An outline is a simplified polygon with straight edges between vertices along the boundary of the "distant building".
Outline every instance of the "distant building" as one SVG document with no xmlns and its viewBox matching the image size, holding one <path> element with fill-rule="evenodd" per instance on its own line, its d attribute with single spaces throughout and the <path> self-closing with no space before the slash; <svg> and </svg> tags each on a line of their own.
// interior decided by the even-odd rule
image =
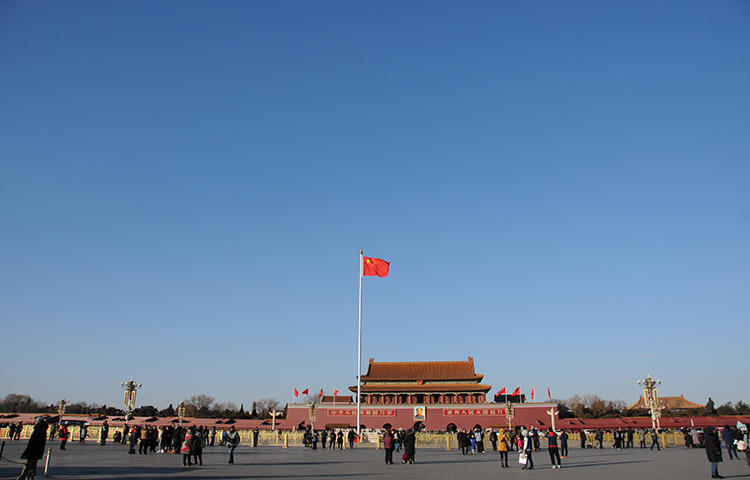
<svg viewBox="0 0 750 480">
<path fill-rule="evenodd" d="M 486 402 L 486 394 L 493 386 L 480 384 L 484 375 L 475 373 L 473 357 L 468 357 L 468 361 L 420 362 L 377 362 L 370 358 L 367 374 L 362 376 L 361 381 L 362 403 L 371 404 L 473 404 Z M 356 395 L 358 386 L 352 386 L 348 388 Z"/>
<path fill-rule="evenodd" d="M 473 357 L 463 361 L 407 362 L 376 362 L 370 358 L 367 374 L 361 376 L 361 425 L 375 429 L 388 425 L 397 428 L 424 428 L 435 431 L 452 430 L 456 428 L 473 428 L 478 425 L 483 428 L 508 426 L 505 403 L 487 402 L 487 394 L 493 386 L 481 383 L 484 376 L 475 372 Z M 348 388 L 355 396 L 324 397 L 314 408 L 306 404 L 288 404 L 286 425 L 304 428 L 314 421 L 315 429 L 327 427 L 338 428 L 356 427 L 357 412 L 356 403 L 357 385 Z M 513 426 L 520 425 L 542 427 L 550 427 L 550 417 L 547 411 L 551 408 L 556 409 L 556 403 L 513 403 L 514 415 L 511 422 Z"/>
<path fill-rule="evenodd" d="M 692 402 L 686 399 L 683 394 L 679 396 L 673 396 L 659 397 L 657 402 L 667 410 L 675 411 L 686 410 L 692 410 L 702 408 L 704 408 L 704 405 Z M 648 410 L 648 408 L 645 404 L 643 396 L 637 402 L 626 408 L 629 410 Z"/>
</svg>

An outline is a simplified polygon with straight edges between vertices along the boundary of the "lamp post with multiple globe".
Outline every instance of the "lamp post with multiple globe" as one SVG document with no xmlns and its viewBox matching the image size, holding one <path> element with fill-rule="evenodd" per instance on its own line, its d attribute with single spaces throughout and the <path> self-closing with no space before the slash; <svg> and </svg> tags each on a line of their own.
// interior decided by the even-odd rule
<svg viewBox="0 0 750 480">
<path fill-rule="evenodd" d="M 645 379 L 637 381 L 643 388 L 644 405 L 650 411 L 652 422 L 652 429 L 655 429 L 658 433 L 659 427 L 659 419 L 661 416 L 661 411 L 664 407 L 659 402 L 657 385 L 660 385 L 661 380 L 651 378 L 650 373 Z"/>
<path fill-rule="evenodd" d="M 58 406 L 58 410 L 59 418 L 58 425 L 61 425 L 63 420 L 63 416 L 66 410 L 67 401 L 64 398 L 59 401 Z"/>
<path fill-rule="evenodd" d="M 129 381 L 121 383 L 121 386 L 125 388 L 124 395 L 124 404 L 126 411 L 126 421 L 133 416 L 133 409 L 135 405 L 136 401 L 137 390 L 143 386 L 135 382 L 132 377 Z"/>
</svg>

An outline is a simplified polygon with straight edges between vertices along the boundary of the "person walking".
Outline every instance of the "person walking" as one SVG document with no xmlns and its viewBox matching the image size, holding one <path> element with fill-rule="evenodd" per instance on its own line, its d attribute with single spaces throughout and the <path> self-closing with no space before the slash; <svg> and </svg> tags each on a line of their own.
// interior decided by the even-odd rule
<svg viewBox="0 0 750 480">
<path fill-rule="evenodd" d="M 259 432 L 259 428 L 256 426 L 252 433 L 253 443 L 253 447 L 257 447 L 258 446 Z M 325 432 L 324 430 L 323 444 L 325 444 Z M 323 445 L 323 448 L 325 448 L 325 445 Z"/>
<path fill-rule="evenodd" d="M 67 427 L 67 422 L 61 425 L 59 435 L 58 435 L 61 443 L 60 444 L 60 450 L 66 450 L 66 444 L 69 437 L 70 436 L 69 431 Z"/>
<path fill-rule="evenodd" d="M 462 429 L 457 434 L 457 440 L 461 451 L 463 455 L 467 455 L 469 453 L 470 443 L 468 438 L 468 434 Z"/>
<path fill-rule="evenodd" d="M 500 456 L 500 462 L 502 468 L 508 468 L 508 453 L 510 446 L 508 439 L 505 434 L 504 430 L 500 429 L 497 435 L 497 450 Z"/>
<path fill-rule="evenodd" d="M 383 437 L 383 444 L 385 452 L 385 463 L 391 465 L 393 464 L 393 460 L 394 440 L 393 435 L 391 429 L 386 429 L 385 433 Z"/>
<path fill-rule="evenodd" d="M 568 454 L 568 440 L 569 436 L 566 431 L 563 430 L 559 436 L 560 444 L 560 454 L 562 458 L 567 458 Z"/>
<path fill-rule="evenodd" d="M 557 469 L 561 468 L 561 462 L 560 455 L 558 450 L 557 435 L 555 431 L 550 427 L 545 435 L 547 439 L 548 443 L 548 449 L 551 463 L 553 469 L 557 468 Z"/>
<path fill-rule="evenodd" d="M 88 427 L 88 423 L 84 423 L 81 427 L 80 429 L 79 438 L 79 442 L 80 444 L 84 444 L 87 437 Z"/>
<path fill-rule="evenodd" d="M 532 433 L 524 428 L 521 433 L 523 440 L 521 451 L 526 455 L 526 462 L 522 468 L 522 469 L 527 470 L 534 468 L 533 459 L 533 453 L 534 449 L 533 438 Z"/>
<path fill-rule="evenodd" d="M 646 431 L 642 428 L 641 427 L 638 431 L 639 441 L 639 445 L 641 449 L 645 449 L 646 447 Z"/>
<path fill-rule="evenodd" d="M 651 445 L 650 450 L 654 450 L 654 446 L 656 446 L 658 452 L 659 451 L 661 450 L 658 437 L 658 433 L 657 433 L 656 429 L 652 429 L 650 433 L 651 435 L 652 444 Z"/>
<path fill-rule="evenodd" d="M 492 445 L 493 451 L 497 451 L 497 447 L 498 437 L 497 433 L 493 430 L 490 433 L 489 438 Z"/>
<path fill-rule="evenodd" d="M 721 450 L 721 443 L 717 432 L 711 427 L 707 427 L 704 431 L 704 448 L 705 448 L 708 460 L 711 464 L 711 478 L 725 478 L 718 474 L 718 464 L 723 461 Z"/>
<path fill-rule="evenodd" d="M 351 428 L 348 433 L 348 438 L 349 448 L 352 449 L 354 448 L 354 444 L 356 435 L 354 431 Z"/>
<path fill-rule="evenodd" d="M 240 443 L 240 437 L 234 426 L 231 426 L 229 431 L 227 435 L 226 443 L 228 450 L 229 455 L 228 464 L 234 464 L 234 451 Z"/>
<path fill-rule="evenodd" d="M 735 449 L 734 442 L 734 433 L 729 426 L 725 426 L 721 431 L 721 439 L 724 441 L 728 454 L 730 460 L 735 458 L 740 459 Z"/>
<path fill-rule="evenodd" d="M 36 475 L 37 464 L 38 460 L 42 458 L 44 454 L 44 450 L 46 445 L 47 431 L 48 426 L 44 418 L 40 416 L 36 418 L 36 422 L 26 447 L 20 458 L 26 460 L 18 480 L 29 479 L 34 479 Z"/>
<path fill-rule="evenodd" d="M 107 420 L 104 420 L 100 431 L 100 445 L 104 446 L 108 437 L 109 427 Z"/>
<path fill-rule="evenodd" d="M 581 430 L 579 433 L 580 447 L 581 449 L 585 449 L 586 447 L 586 434 L 584 430 Z"/>
</svg>

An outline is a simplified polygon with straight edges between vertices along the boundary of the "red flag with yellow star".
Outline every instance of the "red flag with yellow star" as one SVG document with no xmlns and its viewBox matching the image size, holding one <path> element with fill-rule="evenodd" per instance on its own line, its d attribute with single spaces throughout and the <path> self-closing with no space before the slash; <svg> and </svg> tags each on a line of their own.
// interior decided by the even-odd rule
<svg viewBox="0 0 750 480">
<path fill-rule="evenodd" d="M 367 257 L 363 257 L 363 276 L 374 276 L 385 277 L 388 275 L 390 262 L 377 258 Z"/>
</svg>

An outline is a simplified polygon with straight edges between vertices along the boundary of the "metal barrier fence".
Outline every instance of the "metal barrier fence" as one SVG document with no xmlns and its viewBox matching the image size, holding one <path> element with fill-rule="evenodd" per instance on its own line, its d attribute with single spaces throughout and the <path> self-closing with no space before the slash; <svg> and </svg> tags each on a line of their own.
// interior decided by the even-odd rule
<svg viewBox="0 0 750 480">
<path fill-rule="evenodd" d="M 261 430 L 259 433 L 258 444 L 269 446 L 303 446 L 303 432 Z M 416 436 L 416 443 L 417 447 L 454 449 L 458 447 L 456 434 L 419 432 Z M 680 431 L 662 431 L 659 435 L 661 447 L 685 447 L 684 438 Z M 88 426 L 87 441 L 96 443 L 100 438 L 100 426 Z M 252 445 L 252 430 L 238 430 L 242 445 Z M 70 434 L 69 443 L 80 441 L 80 426 L 74 425 L 69 427 Z M 379 442 L 369 442 L 366 435 L 363 435 L 359 447 L 374 447 L 379 448 Z M 20 439 L 28 439 L 33 429 L 33 425 L 24 425 L 20 435 Z M 603 445 L 609 447 L 613 446 L 613 434 L 605 433 L 603 437 Z M 569 443 L 580 443 L 580 434 L 575 432 L 569 434 Z M 594 433 L 587 433 L 587 445 L 598 445 Z M 9 427 L 0 427 L 0 438 L 9 439 Z M 110 441 L 116 431 L 122 431 L 121 427 L 110 427 L 107 440 Z M 640 434 L 634 433 L 634 444 L 636 448 L 640 443 Z M 646 444 L 650 447 L 651 440 L 650 435 L 646 435 Z M 221 434 L 221 430 L 217 430 L 217 444 Z M 345 438 L 344 445 L 349 446 Z"/>
</svg>

